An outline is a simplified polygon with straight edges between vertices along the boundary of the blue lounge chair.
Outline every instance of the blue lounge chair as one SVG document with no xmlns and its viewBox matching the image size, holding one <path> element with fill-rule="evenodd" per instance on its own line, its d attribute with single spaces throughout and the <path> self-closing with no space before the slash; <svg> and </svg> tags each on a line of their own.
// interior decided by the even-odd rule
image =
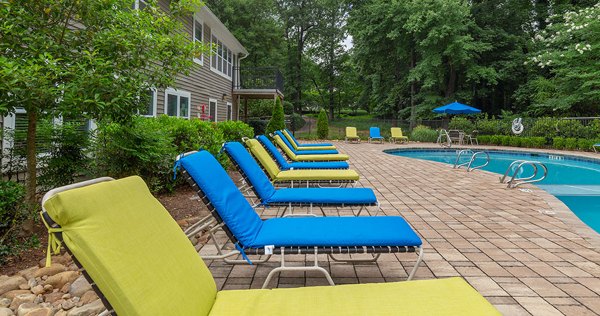
<svg viewBox="0 0 600 316">
<path fill-rule="evenodd" d="M 287 129 L 283 129 L 285 130 L 282 130 L 285 135 L 285 136 L 289 136 L 288 139 L 290 139 L 295 143 L 297 147 L 327 147 L 334 146 L 333 144 L 329 143 L 307 143 L 303 144 L 299 143 L 292 133 Z"/>
<path fill-rule="evenodd" d="M 275 134 L 279 136 L 294 154 L 299 155 L 313 155 L 334 154 L 338 154 L 338 151 L 333 149 L 327 150 L 296 150 L 281 131 L 276 131 Z"/>
<path fill-rule="evenodd" d="M 372 143 L 374 141 L 378 141 L 383 144 L 384 140 L 384 137 L 381 136 L 379 127 L 370 127 L 370 135 L 368 141 L 370 143 Z"/>
<path fill-rule="evenodd" d="M 400 216 L 298 217 L 274 218 L 262 220 L 257 214 L 216 159 L 208 152 L 203 151 L 183 157 L 178 161 L 186 178 L 198 192 L 214 217 L 214 225 L 210 226 L 211 232 L 219 227 L 223 228 L 237 250 L 211 257 L 222 259 L 227 257 L 241 255 L 250 262 L 247 255 L 267 255 L 266 261 L 272 253 L 281 255 L 280 266 L 270 271 L 262 287 L 267 286 L 274 275 L 282 271 L 318 271 L 324 274 L 331 285 L 335 284 L 327 271 L 318 265 L 318 254 L 334 255 L 339 254 L 366 253 L 376 254 L 375 261 L 380 253 L 396 253 L 413 252 L 418 253 L 418 258 L 408 277 L 409 281 L 414 276 L 423 256 L 422 241 L 405 220 Z M 297 267 L 285 267 L 284 254 L 307 254 L 314 255 L 314 265 Z M 357 259 L 335 259 L 343 261 L 357 261 Z"/>
<path fill-rule="evenodd" d="M 595 150 L 593 151 L 597 153 L 599 151 L 596 149 L 600 147 L 600 143 L 595 143 L 597 144 L 593 144 L 592 147 L 592 149 Z"/>
<path fill-rule="evenodd" d="M 284 157 L 277 149 L 273 143 L 265 135 L 261 135 L 256 137 L 264 147 L 275 160 L 278 164 L 282 170 L 301 169 L 349 169 L 349 164 L 344 161 L 335 161 L 313 162 L 288 162 Z"/>
</svg>

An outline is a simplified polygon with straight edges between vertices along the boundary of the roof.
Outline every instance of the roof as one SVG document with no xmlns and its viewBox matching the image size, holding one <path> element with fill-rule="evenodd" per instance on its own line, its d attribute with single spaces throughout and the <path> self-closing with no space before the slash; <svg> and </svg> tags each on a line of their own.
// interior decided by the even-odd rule
<svg viewBox="0 0 600 316">
<path fill-rule="evenodd" d="M 237 39 L 220 20 L 205 4 L 196 14 L 201 20 L 219 35 L 219 40 L 224 43 L 227 47 L 237 54 L 241 53 L 247 56 L 249 53 L 244 47 Z"/>
</svg>

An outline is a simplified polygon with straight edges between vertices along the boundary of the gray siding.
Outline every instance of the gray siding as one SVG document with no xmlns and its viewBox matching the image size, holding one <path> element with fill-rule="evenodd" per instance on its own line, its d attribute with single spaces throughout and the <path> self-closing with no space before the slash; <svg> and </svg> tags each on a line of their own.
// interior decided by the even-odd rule
<svg viewBox="0 0 600 316">
<path fill-rule="evenodd" d="M 232 102 L 232 115 L 234 120 L 238 119 L 237 114 L 237 106 L 232 98 L 232 80 L 224 77 L 214 72 L 210 68 L 210 57 L 205 54 L 202 65 L 194 63 L 189 75 L 182 75 L 177 78 L 175 89 L 185 91 L 191 93 L 191 117 L 196 119 L 201 111 L 201 104 L 206 105 L 205 115 L 208 115 L 208 103 L 210 98 L 217 100 L 217 120 L 222 121 L 226 120 L 227 110 L 227 102 Z M 161 89 L 157 94 L 157 114 L 163 114 L 165 107 L 165 91 Z M 193 36 L 193 17 L 190 15 L 182 20 L 185 30 L 191 40 Z M 204 42 L 210 42 L 211 35 L 211 31 L 207 24 L 203 24 Z M 160 5 L 164 10 L 168 10 L 168 2 L 164 0 L 160 0 Z"/>
</svg>

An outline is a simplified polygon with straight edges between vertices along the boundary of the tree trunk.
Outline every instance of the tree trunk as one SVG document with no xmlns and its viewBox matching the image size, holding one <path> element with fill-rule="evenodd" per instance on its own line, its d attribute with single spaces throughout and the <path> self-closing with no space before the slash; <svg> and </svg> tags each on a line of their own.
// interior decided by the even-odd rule
<svg viewBox="0 0 600 316">
<path fill-rule="evenodd" d="M 28 126 L 26 140 L 26 148 L 27 168 L 26 172 L 27 176 L 26 187 L 26 201 L 27 207 L 31 210 L 33 210 L 37 203 L 36 197 L 37 183 L 37 167 L 36 144 L 37 116 L 37 109 L 30 109 L 27 112 L 28 122 Z"/>
<path fill-rule="evenodd" d="M 412 130 L 416 125 L 416 106 L 415 101 L 416 85 L 415 80 L 411 81 L 410 104 L 411 108 L 410 117 L 410 129 Z M 411 70 L 414 69 L 416 62 L 416 58 L 414 52 L 414 48 L 411 49 L 410 57 L 411 55 L 410 66 Z"/>
<path fill-rule="evenodd" d="M 451 63 L 450 66 L 450 71 L 447 85 L 446 90 L 445 97 L 448 98 L 454 95 L 457 76 L 457 74 L 455 69 Z"/>
</svg>

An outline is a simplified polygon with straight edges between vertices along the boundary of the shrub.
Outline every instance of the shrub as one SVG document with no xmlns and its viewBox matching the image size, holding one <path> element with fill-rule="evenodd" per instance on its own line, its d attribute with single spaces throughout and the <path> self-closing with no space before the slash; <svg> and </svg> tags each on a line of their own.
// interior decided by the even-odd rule
<svg viewBox="0 0 600 316">
<path fill-rule="evenodd" d="M 438 136 L 438 132 L 426 126 L 420 125 L 418 125 L 412 130 L 410 139 L 413 141 L 426 142 L 434 142 L 437 140 Z"/>
<path fill-rule="evenodd" d="M 591 150 L 592 145 L 596 142 L 592 141 L 594 140 L 582 138 L 577 140 L 577 146 L 579 149 L 584 151 Z"/>
<path fill-rule="evenodd" d="M 553 140 L 552 147 L 555 149 L 564 149 L 565 147 L 565 139 L 562 137 L 554 137 Z"/>
<path fill-rule="evenodd" d="M 491 135 L 490 143 L 496 145 L 501 145 L 502 141 L 501 135 L 493 135 L 492 137 Z"/>
<path fill-rule="evenodd" d="M 23 202 L 25 194 L 25 188 L 20 184 L 13 181 L 0 181 L 0 265 L 4 264 L 5 260 L 8 256 L 16 254 L 23 249 L 30 248 L 35 245 L 30 240 L 24 240 L 18 236 L 23 234 L 19 228 L 23 222 L 29 218 L 31 214 L 27 212 Z M 33 240 L 37 240 L 37 245 L 40 241 L 35 238 Z"/>
<path fill-rule="evenodd" d="M 187 122 L 191 122 L 196 129 L 198 133 L 198 148 L 191 148 L 183 150 L 184 151 L 199 149 L 207 150 L 214 155 L 218 154 L 221 148 L 223 143 L 225 142 L 224 137 L 222 130 L 218 129 L 215 123 L 199 120 L 193 120 Z M 224 156 L 220 158 L 221 164 L 226 160 Z"/>
<path fill-rule="evenodd" d="M 546 138 L 544 137 L 531 137 L 531 146 L 535 148 L 543 148 L 546 144 Z"/>
<path fill-rule="evenodd" d="M 558 130 L 558 135 L 569 138 L 584 138 L 593 137 L 593 135 L 589 135 L 588 129 L 582 125 L 579 120 L 559 120 L 556 126 Z"/>
<path fill-rule="evenodd" d="M 269 134 L 276 132 L 274 131 L 285 129 L 285 121 L 283 108 L 281 104 L 281 100 L 278 98 L 274 105 L 271 118 L 268 123 L 266 129 L 266 133 Z"/>
<path fill-rule="evenodd" d="M 545 137 L 552 138 L 557 136 L 557 132 L 556 128 L 557 120 L 553 118 L 547 117 L 536 119 L 531 128 L 530 134 L 533 136 Z"/>
<path fill-rule="evenodd" d="M 572 138 L 570 137 L 565 139 L 565 149 L 570 150 L 575 150 L 577 147 L 577 140 L 576 138 Z"/>
<path fill-rule="evenodd" d="M 504 146 L 509 146 L 510 144 L 510 142 L 511 136 L 510 136 L 505 135 L 501 136 L 501 145 Z"/>
<path fill-rule="evenodd" d="M 491 136 L 489 135 L 481 135 L 477 137 L 480 144 L 490 144 L 491 138 Z"/>
<path fill-rule="evenodd" d="M 173 145 L 175 146 L 175 153 L 180 153 L 198 149 L 200 146 L 198 129 L 192 124 L 190 120 L 185 120 L 175 117 L 164 115 L 162 115 L 155 119 L 151 118 L 142 119 L 148 121 L 155 120 L 157 123 L 156 129 L 163 130 L 166 134 L 172 138 Z M 199 121 L 198 119 L 193 121 Z"/>
<path fill-rule="evenodd" d="M 500 134 L 500 127 L 501 125 L 499 121 L 494 119 L 490 119 L 484 118 L 486 119 L 481 119 L 476 121 L 475 128 L 481 135 L 493 135 Z"/>
<path fill-rule="evenodd" d="M 323 108 L 318 115 L 317 124 L 317 134 L 319 139 L 327 139 L 328 137 L 329 132 L 328 119 L 327 114 Z"/>
<path fill-rule="evenodd" d="M 254 137 L 254 131 L 252 127 L 247 124 L 240 121 L 226 121 L 217 123 L 217 128 L 222 132 L 223 136 L 225 142 L 232 141 L 240 141 L 244 137 L 250 138 Z"/>
<path fill-rule="evenodd" d="M 290 129 L 294 131 L 300 130 L 301 128 L 305 126 L 306 122 L 304 118 L 300 114 L 296 113 L 295 113 L 290 116 Z"/>
<path fill-rule="evenodd" d="M 464 131 L 468 133 L 472 132 L 474 129 L 474 124 L 466 118 L 464 117 L 456 116 L 451 119 L 451 120 L 449 124 L 449 129 L 452 129 Z"/>
<path fill-rule="evenodd" d="M 516 136 L 511 136 L 509 140 L 509 145 L 513 147 L 520 147 L 522 143 L 522 140 L 523 138 Z"/>
<path fill-rule="evenodd" d="M 267 120 L 253 119 L 248 121 L 248 125 L 252 128 L 253 128 L 255 134 L 258 135 L 264 135 L 266 132 L 266 130 L 268 122 Z"/>
</svg>

